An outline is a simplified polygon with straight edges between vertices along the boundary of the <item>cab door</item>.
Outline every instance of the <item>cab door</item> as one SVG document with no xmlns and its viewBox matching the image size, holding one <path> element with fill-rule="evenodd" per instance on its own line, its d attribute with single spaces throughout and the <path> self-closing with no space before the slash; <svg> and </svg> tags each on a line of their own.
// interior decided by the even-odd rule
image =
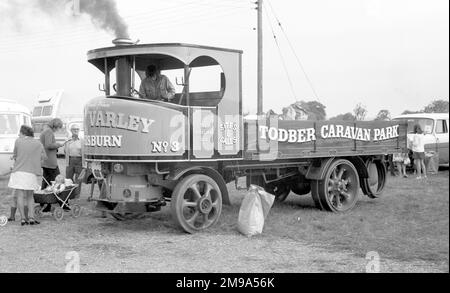
<svg viewBox="0 0 450 293">
<path fill-rule="evenodd" d="M 425 152 L 438 152 L 437 141 L 437 140 L 434 129 L 436 128 L 436 120 L 427 118 L 425 119 L 421 119 L 424 124 L 422 128 L 424 135 L 424 146 Z"/>
<path fill-rule="evenodd" d="M 436 121 L 435 134 L 436 140 L 437 150 L 439 154 L 439 164 L 441 165 L 445 164 L 449 164 L 449 135 L 448 126 L 449 120 L 447 119 L 437 119 Z"/>
</svg>

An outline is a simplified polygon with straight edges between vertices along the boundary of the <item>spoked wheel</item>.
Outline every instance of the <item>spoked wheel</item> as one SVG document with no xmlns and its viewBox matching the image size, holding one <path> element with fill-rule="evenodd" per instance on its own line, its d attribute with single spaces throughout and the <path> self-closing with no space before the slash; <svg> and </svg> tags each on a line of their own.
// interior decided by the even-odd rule
<svg viewBox="0 0 450 293">
<path fill-rule="evenodd" d="M 194 233 L 213 226 L 218 220 L 220 216 L 222 208 L 222 196 L 218 185 L 211 177 L 201 174 L 194 174 L 186 177 L 177 184 L 172 194 L 171 205 L 172 215 L 176 223 L 188 233 Z"/>
<path fill-rule="evenodd" d="M 334 212 L 345 212 L 351 210 L 358 200 L 359 182 L 359 178 L 356 170 L 353 164 L 347 160 L 343 159 L 337 159 L 331 163 L 327 171 L 324 179 L 319 181 L 317 185 L 313 191 L 317 193 L 321 206 L 326 210 Z"/>
<path fill-rule="evenodd" d="M 386 181 L 386 166 L 380 161 L 375 161 L 369 160 L 366 162 L 366 166 L 369 176 L 368 178 L 364 178 L 361 183 L 361 187 L 366 195 L 367 195 L 371 198 L 379 198 L 381 195 L 384 189 Z"/>
<path fill-rule="evenodd" d="M 119 221 L 123 221 L 137 219 L 141 217 L 143 217 L 143 213 L 127 213 L 123 214 L 119 213 L 111 213 L 111 216 L 115 218 L 115 219 Z"/>
<path fill-rule="evenodd" d="M 314 204 L 316 208 L 320 210 L 324 210 L 324 208 L 321 203 L 319 197 L 319 186 L 320 180 L 311 180 L 311 193 Z"/>
<path fill-rule="evenodd" d="M 72 215 L 74 218 L 78 218 L 81 214 L 81 207 L 77 204 L 73 204 L 71 207 L 71 211 Z"/>
<path fill-rule="evenodd" d="M 42 207 L 41 209 L 40 205 L 38 205 L 34 207 L 34 214 L 36 218 L 41 218 L 43 216 Z"/>
<path fill-rule="evenodd" d="M 61 221 L 62 220 L 64 216 L 64 212 L 62 208 L 58 207 L 55 207 L 53 211 L 53 216 L 57 221 Z"/>
</svg>

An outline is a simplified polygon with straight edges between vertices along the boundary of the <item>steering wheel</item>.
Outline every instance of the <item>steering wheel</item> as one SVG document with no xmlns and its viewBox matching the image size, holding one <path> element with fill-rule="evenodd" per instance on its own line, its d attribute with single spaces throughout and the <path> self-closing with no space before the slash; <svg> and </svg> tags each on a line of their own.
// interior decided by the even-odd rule
<svg viewBox="0 0 450 293">
<path fill-rule="evenodd" d="M 113 87 L 114 90 L 117 94 L 117 86 L 115 82 L 112 87 Z"/>
</svg>

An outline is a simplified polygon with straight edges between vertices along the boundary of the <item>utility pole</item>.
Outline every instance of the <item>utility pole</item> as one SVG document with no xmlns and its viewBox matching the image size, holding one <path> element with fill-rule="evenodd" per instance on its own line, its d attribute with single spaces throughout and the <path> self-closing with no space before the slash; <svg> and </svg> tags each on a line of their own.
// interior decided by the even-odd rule
<svg viewBox="0 0 450 293">
<path fill-rule="evenodd" d="M 262 18 L 263 0 L 257 0 L 256 5 L 257 3 L 257 60 L 258 58 L 257 65 L 257 114 L 262 116 L 263 112 L 263 31 Z"/>
</svg>

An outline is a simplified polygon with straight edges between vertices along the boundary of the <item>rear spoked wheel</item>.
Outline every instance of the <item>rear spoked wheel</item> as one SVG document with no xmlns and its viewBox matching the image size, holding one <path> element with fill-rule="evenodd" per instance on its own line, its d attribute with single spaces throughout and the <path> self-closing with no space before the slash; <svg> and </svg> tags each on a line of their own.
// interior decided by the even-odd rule
<svg viewBox="0 0 450 293">
<path fill-rule="evenodd" d="M 177 225 L 181 227 L 185 231 L 189 233 L 194 233 L 208 228 L 214 225 L 218 220 L 220 216 L 222 208 L 222 195 L 218 184 L 209 176 L 201 174 L 193 174 L 182 179 L 176 186 L 172 194 L 171 205 L 172 215 Z"/>
<path fill-rule="evenodd" d="M 368 174 L 368 178 L 364 178 L 361 183 L 361 187 L 363 191 L 368 197 L 373 198 L 377 198 L 381 197 L 383 191 L 385 186 L 386 180 L 386 166 L 380 161 L 367 160 L 365 164 L 367 169 Z"/>
<path fill-rule="evenodd" d="M 322 208 L 328 211 L 337 212 L 346 212 L 352 209 L 356 203 L 358 199 L 359 183 L 359 179 L 357 171 L 354 166 L 350 161 L 343 159 L 335 159 L 330 165 L 323 180 L 316 181 L 312 190 L 314 192 L 313 197 L 316 196 L 319 202 Z"/>
</svg>

